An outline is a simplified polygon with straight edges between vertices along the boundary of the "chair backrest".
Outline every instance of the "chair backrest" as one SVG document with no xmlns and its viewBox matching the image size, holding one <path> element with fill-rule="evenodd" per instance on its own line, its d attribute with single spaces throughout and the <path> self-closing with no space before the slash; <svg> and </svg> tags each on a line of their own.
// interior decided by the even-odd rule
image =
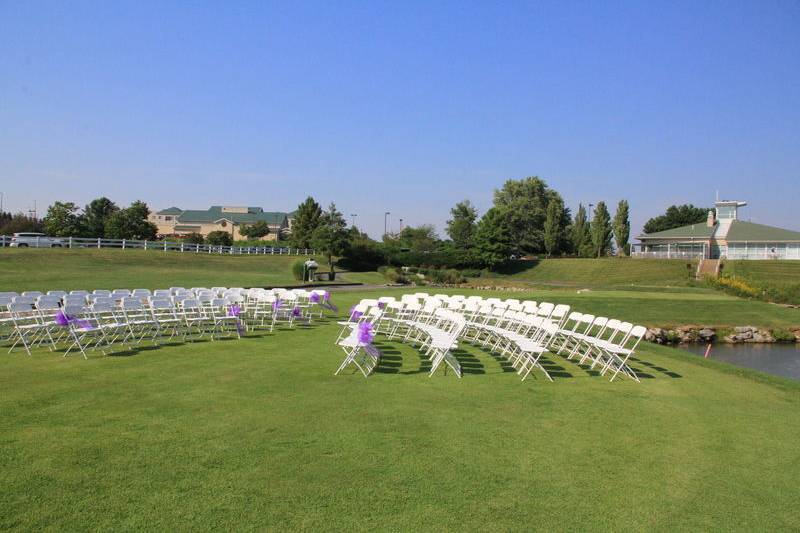
<svg viewBox="0 0 800 533">
<path fill-rule="evenodd" d="M 111 296 L 111 292 L 110 290 L 96 289 L 92 291 L 92 294 L 96 296 L 107 296 L 105 297 Z"/>
<path fill-rule="evenodd" d="M 141 300 L 137 298 L 126 297 L 122 299 L 122 306 L 123 310 L 130 311 L 139 310 L 143 310 L 145 307 Z"/>
<path fill-rule="evenodd" d="M 47 292 L 48 297 L 49 296 L 55 296 L 62 297 L 66 295 L 66 291 L 56 290 L 51 290 Z"/>
</svg>

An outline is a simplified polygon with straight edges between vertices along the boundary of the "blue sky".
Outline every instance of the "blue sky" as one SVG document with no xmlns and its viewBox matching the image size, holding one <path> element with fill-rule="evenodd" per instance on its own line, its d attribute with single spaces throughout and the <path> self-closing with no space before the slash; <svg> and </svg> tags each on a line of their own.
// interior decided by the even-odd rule
<svg viewBox="0 0 800 533">
<path fill-rule="evenodd" d="M 83 204 L 102 194 L 122 204 L 142 198 L 154 208 L 250 204 L 273 210 L 291 210 L 310 193 L 323 204 L 332 201 L 376 237 L 383 231 L 383 211 L 391 211 L 390 225 L 433 223 L 442 235 L 450 206 L 467 197 L 483 211 L 491 205 L 492 191 L 507 179 L 537 174 L 562 193 L 568 205 L 630 200 L 634 230 L 672 203 L 712 204 L 717 189 L 722 197 L 747 200 L 746 218 L 800 230 L 800 3 L 792 1 L 714 2 L 252 2 L 0 2 L 0 186 L 6 209 L 27 210 L 36 200 L 40 213 L 57 198 Z"/>
</svg>

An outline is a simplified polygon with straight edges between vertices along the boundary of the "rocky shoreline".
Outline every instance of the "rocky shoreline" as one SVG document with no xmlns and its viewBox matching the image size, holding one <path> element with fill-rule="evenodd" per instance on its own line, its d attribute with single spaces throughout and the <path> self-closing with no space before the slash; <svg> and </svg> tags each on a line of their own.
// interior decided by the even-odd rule
<svg viewBox="0 0 800 533">
<path fill-rule="evenodd" d="M 659 344 L 713 343 L 718 342 L 735 344 L 740 343 L 774 343 L 778 342 L 795 343 L 800 343 L 800 327 L 791 328 L 786 330 L 759 328 L 752 326 L 742 326 L 731 328 L 701 327 L 690 325 L 668 328 L 648 328 L 645 340 Z"/>
</svg>

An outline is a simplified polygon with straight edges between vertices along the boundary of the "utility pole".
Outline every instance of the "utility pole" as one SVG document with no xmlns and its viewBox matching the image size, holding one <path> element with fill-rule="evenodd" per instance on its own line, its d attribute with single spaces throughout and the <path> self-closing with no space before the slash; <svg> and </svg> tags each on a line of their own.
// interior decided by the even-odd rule
<svg viewBox="0 0 800 533">
<path fill-rule="evenodd" d="M 385 237 L 388 233 L 387 232 L 387 227 L 388 217 L 391 213 L 387 211 L 386 213 L 385 211 L 384 224 L 384 235 Z"/>
</svg>

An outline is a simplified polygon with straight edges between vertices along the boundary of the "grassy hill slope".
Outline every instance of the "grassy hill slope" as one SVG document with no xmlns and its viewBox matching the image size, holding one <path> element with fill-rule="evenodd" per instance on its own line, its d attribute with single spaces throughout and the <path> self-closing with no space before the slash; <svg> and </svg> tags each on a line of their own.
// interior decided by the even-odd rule
<svg viewBox="0 0 800 533">
<path fill-rule="evenodd" d="M 693 279 L 696 267 L 696 261 L 619 258 L 584 259 L 564 258 L 566 259 L 548 259 L 514 262 L 505 271 L 490 277 L 517 282 L 525 282 L 535 284 L 545 284 L 585 286 L 654 285 L 686 286 Z"/>
</svg>

